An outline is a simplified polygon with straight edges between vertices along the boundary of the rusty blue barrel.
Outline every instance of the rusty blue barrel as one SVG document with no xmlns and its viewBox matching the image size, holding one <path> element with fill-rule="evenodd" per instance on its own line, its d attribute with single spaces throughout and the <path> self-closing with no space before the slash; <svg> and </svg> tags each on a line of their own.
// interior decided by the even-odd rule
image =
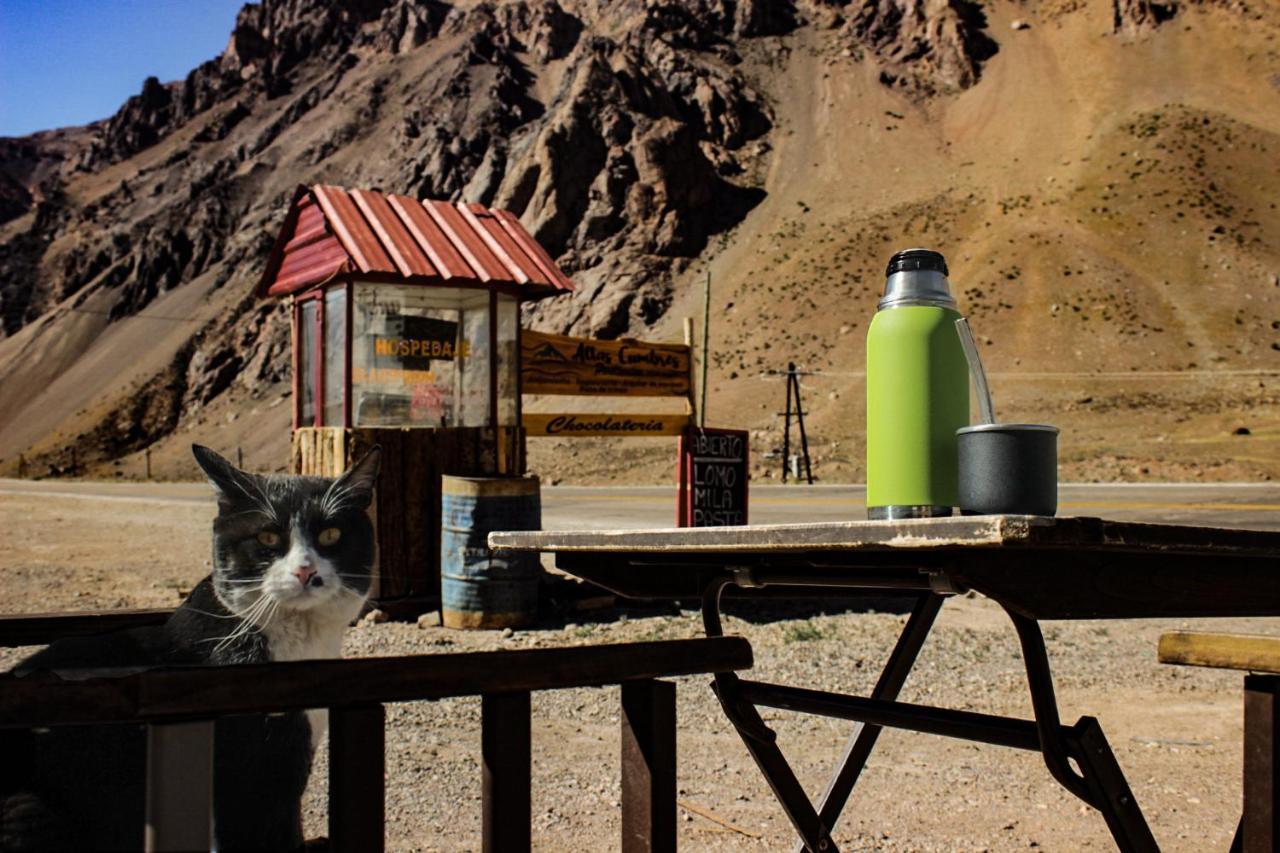
<svg viewBox="0 0 1280 853">
<path fill-rule="evenodd" d="M 448 476 L 442 477 L 441 532 L 442 623 L 449 628 L 496 629 L 531 625 L 536 615 L 542 567 L 537 553 L 494 552 L 486 545 L 489 532 L 500 530 L 539 530 L 541 525 L 539 480 L 535 477 L 505 478 L 483 478 Z"/>
</svg>

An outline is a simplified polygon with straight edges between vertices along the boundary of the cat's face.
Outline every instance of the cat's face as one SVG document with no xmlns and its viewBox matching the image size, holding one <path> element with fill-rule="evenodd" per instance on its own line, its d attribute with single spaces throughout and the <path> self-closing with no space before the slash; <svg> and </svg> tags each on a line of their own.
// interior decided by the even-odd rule
<svg viewBox="0 0 1280 853">
<path fill-rule="evenodd" d="M 247 621 L 263 625 L 278 611 L 314 611 L 321 608 L 356 610 L 369 592 L 374 555 L 374 532 L 366 512 L 380 465 L 376 447 L 336 480 L 295 476 L 262 476 L 240 471 L 213 451 L 194 444 L 195 457 L 217 491 L 219 511 L 213 526 L 213 581 L 216 594 L 224 606 Z"/>
</svg>

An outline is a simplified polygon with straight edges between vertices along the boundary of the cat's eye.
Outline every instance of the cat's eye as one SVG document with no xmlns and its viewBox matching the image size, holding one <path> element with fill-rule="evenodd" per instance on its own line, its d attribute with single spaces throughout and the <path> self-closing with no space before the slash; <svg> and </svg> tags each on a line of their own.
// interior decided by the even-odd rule
<svg viewBox="0 0 1280 853">
<path fill-rule="evenodd" d="M 339 528 L 333 527 L 322 529 L 318 536 L 318 543 L 322 546 L 328 547 L 337 543 L 341 536 L 341 532 Z"/>
<path fill-rule="evenodd" d="M 269 530 L 263 530 L 257 534 L 257 540 L 261 545 L 272 548 L 276 547 L 280 544 L 281 540 L 280 534 Z"/>
</svg>

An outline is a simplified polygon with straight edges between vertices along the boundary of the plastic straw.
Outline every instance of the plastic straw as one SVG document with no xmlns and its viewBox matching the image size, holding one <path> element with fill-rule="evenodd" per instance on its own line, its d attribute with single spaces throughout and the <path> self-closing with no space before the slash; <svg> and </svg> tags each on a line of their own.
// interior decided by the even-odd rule
<svg viewBox="0 0 1280 853">
<path fill-rule="evenodd" d="M 977 390 L 981 421 L 987 424 L 996 423 L 995 418 L 992 399 L 985 373 L 972 332 L 965 318 L 960 318 L 954 322 Z"/>
</svg>

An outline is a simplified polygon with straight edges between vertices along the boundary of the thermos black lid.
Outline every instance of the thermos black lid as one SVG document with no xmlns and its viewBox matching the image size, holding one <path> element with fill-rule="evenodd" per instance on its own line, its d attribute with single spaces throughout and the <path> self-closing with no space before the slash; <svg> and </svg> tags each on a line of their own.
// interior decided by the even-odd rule
<svg viewBox="0 0 1280 853">
<path fill-rule="evenodd" d="M 931 250 L 919 248 L 913 248 L 896 253 L 891 259 L 887 267 L 886 276 L 892 275 L 897 272 L 923 270 L 936 271 L 948 276 L 948 270 L 944 257 L 939 253 Z"/>
</svg>

